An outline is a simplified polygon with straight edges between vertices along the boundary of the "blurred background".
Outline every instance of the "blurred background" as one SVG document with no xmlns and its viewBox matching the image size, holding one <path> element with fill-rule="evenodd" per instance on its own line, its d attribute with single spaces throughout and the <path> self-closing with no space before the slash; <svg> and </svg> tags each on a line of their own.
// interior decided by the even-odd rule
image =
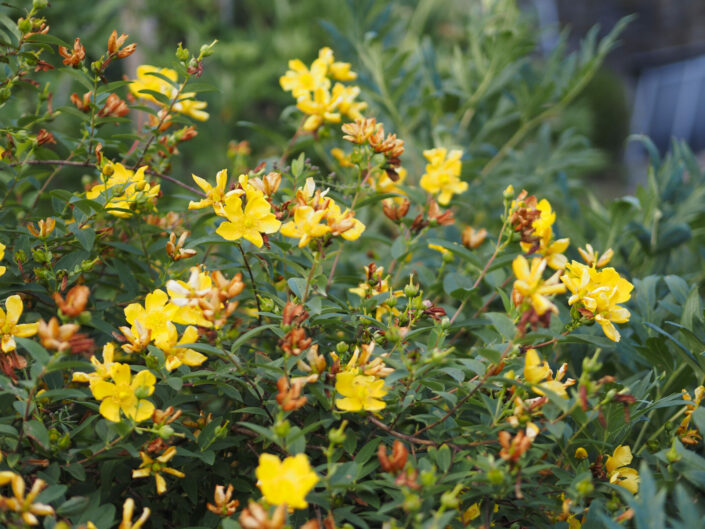
<svg viewBox="0 0 705 529">
<path fill-rule="evenodd" d="M 139 44 L 138 52 L 122 63 L 125 71 L 112 73 L 133 76 L 137 64 L 171 65 L 178 41 L 194 50 L 216 37 L 219 41 L 215 55 L 207 61 L 203 79 L 213 84 L 217 91 L 198 96 L 208 101 L 211 120 L 199 127 L 200 140 L 183 146 L 184 172 L 214 173 L 218 167 L 229 166 L 226 145 L 248 140 L 255 156 L 270 156 L 287 139 L 265 131 L 292 112 L 292 98 L 281 90 L 277 79 L 287 70 L 287 60 L 297 57 L 309 64 L 321 46 L 331 45 L 340 59 L 351 61 L 357 70 L 356 55 L 334 36 L 350 30 L 350 19 L 369 4 L 361 1 L 299 0 L 87 0 L 53 1 L 48 11 L 53 33 L 69 41 L 78 36 L 98 54 L 112 29 L 129 33 Z M 520 0 L 520 9 L 534 17 L 539 31 L 534 54 L 547 56 L 565 40 L 568 50 L 575 50 L 590 28 L 599 23 L 602 35 L 626 15 L 637 15 L 621 36 L 620 43 L 569 113 L 573 127 L 603 153 L 602 161 L 585 167 L 587 175 L 598 183 L 599 194 L 608 197 L 633 189 L 644 177 L 647 160 L 645 150 L 637 143 L 626 143 L 630 134 L 648 134 L 660 150 L 667 151 L 672 137 L 686 139 L 696 153 L 705 149 L 705 23 L 705 2 L 698 0 Z M 415 32 L 448 50 L 463 42 L 468 6 L 496 0 L 412 0 L 395 2 L 390 21 Z M 70 86 L 56 87 L 58 97 L 69 95 Z"/>
</svg>

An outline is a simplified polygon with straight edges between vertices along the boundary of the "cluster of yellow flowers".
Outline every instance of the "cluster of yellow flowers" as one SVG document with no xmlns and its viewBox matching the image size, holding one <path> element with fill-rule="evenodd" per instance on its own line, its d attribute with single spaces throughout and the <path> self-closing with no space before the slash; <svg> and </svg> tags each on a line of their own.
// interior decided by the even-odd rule
<svg viewBox="0 0 705 529">
<path fill-rule="evenodd" d="M 560 278 L 572 294 L 569 300 L 569 305 L 575 305 L 583 316 L 592 319 L 599 323 L 606 336 L 613 341 L 619 341 L 621 335 L 613 323 L 626 323 L 630 317 L 629 311 L 620 305 L 630 299 L 633 286 L 630 282 L 620 276 L 614 268 L 605 268 L 601 270 L 574 261 L 566 266 L 566 273 Z"/>
<path fill-rule="evenodd" d="M 175 86 L 178 81 L 178 74 L 175 70 L 167 68 L 159 68 L 149 65 L 142 65 L 137 68 L 137 79 L 129 83 L 129 89 L 134 96 L 143 100 L 152 102 L 166 109 L 168 105 L 156 98 L 150 91 L 162 94 L 170 101 L 178 97 L 172 107 L 173 111 L 181 113 L 199 121 L 206 121 L 210 115 L 204 111 L 208 103 L 195 100 L 195 92 L 188 92 L 179 94 L 179 89 Z"/>
<path fill-rule="evenodd" d="M 290 91 L 297 100 L 297 108 L 309 116 L 303 124 L 303 129 L 307 131 L 314 131 L 326 122 L 335 123 L 340 122 L 341 115 L 353 120 L 362 118 L 361 112 L 366 108 L 367 103 L 355 101 L 361 90 L 356 86 L 346 86 L 341 82 L 356 80 L 357 74 L 350 70 L 350 63 L 336 62 L 332 51 L 328 46 L 320 49 L 318 55 L 309 68 L 299 59 L 289 60 L 289 70 L 280 79 L 281 87 L 286 91 Z M 331 81 L 343 81 L 335 83 L 331 91 Z"/>
<path fill-rule="evenodd" d="M 550 204 L 545 198 L 537 202 L 536 198 L 523 191 L 512 203 L 508 213 L 508 218 L 515 230 L 520 233 L 522 249 L 529 254 L 539 254 L 529 262 L 522 254 L 516 257 L 512 265 L 516 279 L 513 286 L 512 299 L 515 306 L 524 308 L 523 313 L 529 308 L 533 309 L 539 320 L 546 326 L 548 312 L 558 314 L 558 308 L 551 300 L 555 295 L 570 291 L 569 305 L 575 306 L 581 317 L 599 323 L 606 336 L 613 341 L 619 341 L 620 335 L 614 324 L 628 322 L 630 315 L 629 311 L 619 304 L 630 300 L 633 284 L 620 276 L 614 268 L 597 269 L 608 264 L 613 254 L 611 248 L 601 255 L 589 245 L 578 250 L 587 264 L 574 261 L 568 264 L 563 253 L 571 242 L 567 238 L 554 240 L 553 227 L 555 216 Z M 542 278 L 547 266 L 557 271 L 547 279 Z"/>
<path fill-rule="evenodd" d="M 315 183 L 312 178 L 308 178 L 304 186 L 297 190 L 295 204 L 293 211 L 294 219 L 281 226 L 281 233 L 285 236 L 299 239 L 298 247 L 304 247 L 312 240 L 329 234 L 333 236 L 340 236 L 344 239 L 350 241 L 358 239 L 365 229 L 365 225 L 354 217 L 354 212 L 349 209 L 342 211 L 339 205 L 332 199 L 326 196 L 329 190 L 322 191 L 315 189 Z"/>
<path fill-rule="evenodd" d="M 95 199 L 101 196 L 106 198 L 105 210 L 112 215 L 121 218 L 128 218 L 132 216 L 135 210 L 143 206 L 151 206 L 160 193 L 160 185 L 152 185 L 146 181 L 145 176 L 146 166 L 142 166 L 136 171 L 129 170 L 119 163 L 108 162 L 102 169 L 101 175 L 108 178 L 103 183 L 93 186 L 86 194 L 86 198 Z"/>
</svg>

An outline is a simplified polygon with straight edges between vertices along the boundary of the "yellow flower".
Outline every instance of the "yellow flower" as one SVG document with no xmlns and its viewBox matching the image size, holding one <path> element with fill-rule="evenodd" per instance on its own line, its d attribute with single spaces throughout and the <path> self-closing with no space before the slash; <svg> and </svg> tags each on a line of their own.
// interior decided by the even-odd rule
<svg viewBox="0 0 705 529">
<path fill-rule="evenodd" d="M 337 104 L 337 108 L 340 113 L 352 120 L 356 120 L 364 118 L 361 111 L 365 110 L 368 104 L 364 102 L 354 101 L 360 92 L 360 88 L 356 86 L 352 86 L 346 87 L 340 83 L 336 83 L 332 91 L 332 98 Z"/>
<path fill-rule="evenodd" d="M 434 195 L 438 195 L 438 202 L 442 205 L 447 205 L 450 201 L 453 195 L 465 192 L 468 187 L 468 183 L 460 180 L 461 164 L 461 159 L 463 152 L 460 150 L 452 150 L 448 153 L 447 149 L 443 148 L 437 148 L 424 151 L 424 155 L 429 162 L 426 166 L 426 171 L 420 181 L 420 186 L 429 193 Z"/>
<path fill-rule="evenodd" d="M 195 100 L 196 92 L 187 92 L 180 95 L 178 101 L 174 103 L 172 109 L 177 112 L 185 115 L 199 121 L 205 121 L 209 119 L 209 114 L 203 110 L 207 107 L 207 102 Z"/>
<path fill-rule="evenodd" d="M 577 303 L 582 310 L 583 316 L 591 316 L 599 324 L 607 337 L 616 342 L 620 340 L 620 334 L 613 323 L 624 323 L 629 321 L 630 315 L 629 311 L 620 305 L 630 299 L 633 286 L 630 282 L 620 276 L 614 268 L 605 268 L 601 270 L 574 261 L 566 266 L 566 272 L 561 276 L 561 280 L 572 294 L 569 300 L 570 306 Z"/>
<path fill-rule="evenodd" d="M 320 57 L 312 62 L 310 71 L 301 60 L 296 59 L 288 61 L 289 69 L 284 76 L 279 79 L 282 89 L 286 91 L 291 91 L 293 96 L 296 98 L 307 95 L 309 92 L 313 92 L 320 88 L 328 89 L 330 86 L 330 81 L 327 76 L 328 65 L 325 59 Z"/>
<path fill-rule="evenodd" d="M 178 80 L 178 75 L 176 71 L 168 68 L 159 68 L 149 65 L 142 65 L 137 67 L 137 79 L 129 83 L 129 89 L 135 97 L 152 102 L 163 107 L 169 106 L 158 100 L 151 94 L 142 91 L 149 90 L 160 93 L 170 100 L 177 96 L 178 90 L 174 85 Z M 171 108 L 175 111 L 181 113 L 200 121 L 208 120 L 209 114 L 203 111 L 207 103 L 194 100 L 196 94 L 192 92 L 179 94 L 179 98 Z M 170 82 L 151 74 L 157 73 L 172 81 Z"/>
<path fill-rule="evenodd" d="M 162 105 L 153 95 L 141 91 L 144 90 L 149 90 L 160 93 L 167 97 L 171 98 L 176 89 L 172 84 L 163 79 L 151 74 L 156 73 L 164 76 L 174 83 L 178 81 L 178 75 L 176 71 L 168 68 L 159 68 L 149 65 L 141 65 L 137 67 L 137 79 L 129 83 L 129 88 L 133 95 L 138 98 Z"/>
<path fill-rule="evenodd" d="M 615 450 L 612 456 L 608 457 L 605 465 L 610 483 L 620 485 L 634 494 L 638 493 L 640 478 L 637 470 L 627 466 L 632 462 L 632 454 L 629 446 L 624 446 L 620 445 Z"/>
<path fill-rule="evenodd" d="M 160 474 L 163 472 L 181 478 L 186 477 L 183 472 L 167 467 L 166 463 L 176 455 L 177 448 L 171 445 L 157 458 L 153 459 L 144 452 L 140 452 L 142 463 L 138 469 L 133 470 L 132 475 L 133 479 L 138 478 L 147 477 L 153 475 L 155 479 L 157 493 L 162 494 L 167 490 L 165 478 Z"/>
<path fill-rule="evenodd" d="M 0 260 L 4 259 L 5 251 L 6 247 L 4 244 L 0 243 Z M 4 266 L 0 266 L 0 276 L 4 275 L 6 271 L 6 267 Z"/>
<path fill-rule="evenodd" d="M 682 391 L 682 399 L 691 403 L 686 405 L 685 416 L 677 430 L 677 434 L 681 436 L 681 440 L 687 444 L 696 444 L 702 437 L 697 429 L 688 429 L 690 424 L 693 412 L 699 407 L 701 402 L 705 396 L 705 386 L 701 385 L 695 388 L 693 398 L 684 388 Z"/>
<path fill-rule="evenodd" d="M 72 374 L 72 381 L 76 382 L 91 383 L 98 380 L 104 380 L 110 377 L 110 370 L 114 360 L 115 345 L 110 342 L 104 345 L 102 350 L 103 362 L 101 363 L 95 356 L 91 356 L 90 361 L 94 368 L 94 373 L 76 372 Z"/>
<path fill-rule="evenodd" d="M 184 331 L 180 340 L 178 338 L 178 333 L 174 324 L 167 321 L 167 336 L 165 340 L 161 340 L 155 341 L 155 345 L 165 353 L 165 366 L 168 371 L 171 371 L 183 364 L 190 366 L 198 366 L 207 360 L 206 356 L 192 349 L 178 347 L 183 344 L 196 343 L 199 337 L 197 329 L 193 326 L 188 326 Z"/>
<path fill-rule="evenodd" d="M 406 194 L 399 186 L 404 182 L 407 176 L 407 170 L 400 166 L 397 171 L 398 179 L 397 181 L 393 181 L 388 175 L 386 171 L 380 171 L 377 179 L 372 182 L 375 190 L 379 193 L 396 193 L 402 195 Z M 401 197 L 393 197 L 396 199 L 403 200 Z"/>
<path fill-rule="evenodd" d="M 35 480 L 31 489 L 25 496 L 25 491 L 26 487 L 24 479 L 17 473 L 10 471 L 0 471 L 0 486 L 10 484 L 14 496 L 7 498 L 0 496 L 0 502 L 3 506 L 2 511 L 12 511 L 18 514 L 26 525 L 33 526 L 40 525 L 37 516 L 54 516 L 54 509 L 49 505 L 39 503 L 35 503 L 35 499 L 46 486 L 46 482 L 38 478 Z"/>
<path fill-rule="evenodd" d="M 1 348 L 4 353 L 8 353 L 16 349 L 16 343 L 13 337 L 29 337 L 35 335 L 38 331 L 38 322 L 30 324 L 17 324 L 23 312 L 23 303 L 19 295 L 12 295 L 5 301 L 6 312 L 0 308 L 0 320 Z"/>
<path fill-rule="evenodd" d="M 336 389 L 344 398 L 336 399 L 336 406 L 343 411 L 378 411 L 386 407 L 386 403 L 381 398 L 387 394 L 384 380 L 378 378 L 374 376 L 362 375 L 358 374 L 356 370 L 347 370 L 337 374 L 336 381 Z"/>
<path fill-rule="evenodd" d="M 358 239 L 365 230 L 365 225 L 360 221 L 354 217 L 354 213 L 349 209 L 342 212 L 339 206 L 330 198 L 326 208 L 326 219 L 331 230 L 332 235 L 340 235 L 343 239 L 351 241 Z"/>
<path fill-rule="evenodd" d="M 583 460 L 588 458 L 588 454 L 585 448 L 581 447 L 578 447 L 575 452 L 574 456 L 576 459 Z"/>
<path fill-rule="evenodd" d="M 169 302 L 168 295 L 163 291 L 158 289 L 146 295 L 144 308 L 138 303 L 133 303 L 127 306 L 124 310 L 126 320 L 135 328 L 137 323 L 144 329 L 150 331 L 152 340 L 163 340 L 167 339 L 167 334 L 166 321 L 173 321 L 179 307 Z"/>
<path fill-rule="evenodd" d="M 105 418 L 113 422 L 120 422 L 120 410 L 129 418 L 139 422 L 143 421 L 151 417 L 155 407 L 151 402 L 140 397 L 152 395 L 156 379 L 152 373 L 144 369 L 132 377 L 129 364 L 113 363 L 110 367 L 110 376 L 114 382 L 109 382 L 105 380 L 94 380 L 90 386 L 91 391 L 96 399 L 101 401 L 100 412 Z"/>
<path fill-rule="evenodd" d="M 544 282 L 542 276 L 547 264 L 546 259 L 532 258 L 530 268 L 528 261 L 521 254 L 514 259 L 512 266 L 516 278 L 513 289 L 512 296 L 515 305 L 519 306 L 527 300 L 540 317 L 549 310 L 557 314 L 559 309 L 549 300 L 549 296 L 565 292 L 565 286 L 559 282 L 557 273 Z"/>
<path fill-rule="evenodd" d="M 192 173 L 192 177 L 195 182 L 206 194 L 206 198 L 196 202 L 193 201 L 189 202 L 188 209 L 199 209 L 211 206 L 215 207 L 223 202 L 227 196 L 234 192 L 226 192 L 227 181 L 228 177 L 227 169 L 223 169 L 216 174 L 216 187 L 212 186 L 204 179 Z"/>
<path fill-rule="evenodd" d="M 558 395 L 563 398 L 567 399 L 568 397 L 565 387 L 574 381 L 569 380 L 566 384 L 560 382 L 559 377 L 562 378 L 565 368 L 562 368 L 556 380 L 553 379 L 553 372 L 546 361 L 542 362 L 537 350 L 532 348 L 526 351 L 524 373 L 524 378 L 527 383 L 538 386 L 533 388 L 534 392 L 540 395 L 544 395 L 540 388 L 544 388 Z"/>
<path fill-rule="evenodd" d="M 325 210 L 314 211 L 314 209 L 308 206 L 297 206 L 294 210 L 294 220 L 284 224 L 281 228 L 281 234 L 287 237 L 299 238 L 299 248 L 304 247 L 314 238 L 323 236 L 332 230 L 329 226 L 320 223 L 326 215 L 327 211 Z"/>
<path fill-rule="evenodd" d="M 259 248 L 263 246 L 263 239 L 261 233 L 272 234 L 279 230 L 281 223 L 272 212 L 270 205 L 261 192 L 253 189 L 246 192 L 247 203 L 243 211 L 241 198 L 236 195 L 227 196 L 225 203 L 221 210 L 227 221 L 221 223 L 215 232 L 225 239 L 232 241 L 244 238 Z"/>
<path fill-rule="evenodd" d="M 309 116 L 304 123 L 303 130 L 308 131 L 313 131 L 319 128 L 325 122 L 338 123 L 341 119 L 340 113 L 336 111 L 341 100 L 333 98 L 330 92 L 327 88 L 319 87 L 313 92 L 313 96 L 308 93 L 299 97 L 297 101 L 297 108 Z"/>
<path fill-rule="evenodd" d="M 350 156 L 345 154 L 345 152 L 340 148 L 337 147 L 330 150 L 330 154 L 334 157 L 341 167 L 353 167 L 356 165 L 350 161 Z"/>
<path fill-rule="evenodd" d="M 121 163 L 108 163 L 101 174 L 105 175 L 106 171 L 111 174 L 103 184 L 95 185 L 86 194 L 86 198 L 93 199 L 103 195 L 108 199 L 104 208 L 111 214 L 120 218 L 127 218 L 133 215 L 132 209 L 151 202 L 159 195 L 160 185 L 151 185 L 145 179 L 145 172 L 148 166 L 142 166 L 136 171 L 127 170 Z"/>
<path fill-rule="evenodd" d="M 123 511 L 122 520 L 118 528 L 119 529 L 140 529 L 149 517 L 151 512 L 149 508 L 146 506 L 137 521 L 132 522 L 134 507 L 134 500 L 131 498 L 127 498 L 123 505 Z"/>
<path fill-rule="evenodd" d="M 311 467 L 308 458 L 305 454 L 299 454 L 293 457 L 287 457 L 282 461 L 275 455 L 263 453 L 259 459 L 259 464 L 256 470 L 257 484 L 266 500 L 269 504 L 278 506 L 286 504 L 290 509 L 303 509 L 307 508 L 306 496 L 313 488 L 319 479 Z"/>
<path fill-rule="evenodd" d="M 172 280 L 167 281 L 166 286 L 172 304 L 177 306 L 178 310 L 172 315 L 172 321 L 186 325 L 196 325 L 206 327 L 212 327 L 213 323 L 205 318 L 201 304 L 201 300 L 210 293 L 213 287 L 213 283 L 211 277 L 203 271 L 201 267 L 195 266 L 191 268 L 188 282 Z"/>
<path fill-rule="evenodd" d="M 555 222 L 556 214 L 552 210 L 549 200 L 543 199 L 536 204 L 536 208 L 540 213 L 539 217 L 533 221 L 532 226 L 534 230 L 532 235 L 538 239 L 538 248 L 534 248 L 534 244 L 527 242 L 520 242 L 523 252 L 529 252 L 533 249 L 536 253 L 545 257 L 547 261 L 548 266 L 556 270 L 561 270 L 565 268 L 567 260 L 563 253 L 568 248 L 570 241 L 569 237 L 553 241 L 553 231 L 552 226 Z"/>
<path fill-rule="evenodd" d="M 614 255 L 614 251 L 610 248 L 603 253 L 596 252 L 590 244 L 586 244 L 586 249 L 578 248 L 578 251 L 587 265 L 594 268 L 602 268 L 608 264 Z"/>
</svg>

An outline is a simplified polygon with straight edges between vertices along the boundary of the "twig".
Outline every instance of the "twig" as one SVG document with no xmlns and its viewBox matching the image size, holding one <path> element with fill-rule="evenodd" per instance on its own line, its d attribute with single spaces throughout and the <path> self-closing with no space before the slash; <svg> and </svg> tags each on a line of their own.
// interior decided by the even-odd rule
<svg viewBox="0 0 705 529">
<path fill-rule="evenodd" d="M 244 263 L 248 272 L 251 282 L 253 290 L 258 312 L 258 321 L 261 325 L 261 308 L 258 293 L 257 287 L 251 268 L 247 259 L 246 254 L 242 247 L 240 243 L 238 243 L 237 246 L 242 254 Z"/>
<path fill-rule="evenodd" d="M 30 160 L 28 161 L 8 163 L 9 166 L 27 165 L 54 165 L 65 166 L 88 167 L 93 167 L 96 165 L 91 162 L 87 162 L 67 160 Z M 162 179 L 169 181 L 200 196 L 206 197 L 204 192 L 180 181 L 173 177 L 156 171 L 150 168 L 148 168 L 145 172 Z"/>
</svg>

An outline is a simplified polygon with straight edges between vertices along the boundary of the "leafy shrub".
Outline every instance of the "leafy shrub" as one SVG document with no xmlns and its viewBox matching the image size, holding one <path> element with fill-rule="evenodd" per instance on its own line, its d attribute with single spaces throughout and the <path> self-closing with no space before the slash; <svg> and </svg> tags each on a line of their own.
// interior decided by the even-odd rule
<svg viewBox="0 0 705 529">
<path fill-rule="evenodd" d="M 653 147 L 648 184 L 634 195 L 602 206 L 575 176 L 602 160 L 569 125 L 565 112 L 596 72 L 623 25 L 599 41 L 595 30 L 574 55 L 561 47 L 545 61 L 533 56 L 535 28 L 510 0 L 474 2 L 466 19 L 468 31 L 446 41 L 434 35 L 419 42 L 418 32 L 432 16 L 426 1 L 413 8 L 411 32 L 398 21 L 409 5 L 368 2 L 354 4 L 345 30 L 325 24 L 348 62 L 325 46 L 312 61 L 281 64 L 280 86 L 293 97 L 277 131 L 253 126 L 253 138 L 265 133 L 275 143 L 258 158 L 246 143 L 230 144 L 231 168 L 186 179 L 178 168 L 180 149 L 200 142 L 199 127 L 218 106 L 201 99 L 215 41 L 195 53 L 179 44 L 173 65 L 141 65 L 135 79 L 114 79 L 112 70 L 136 51 L 130 37 L 113 31 L 101 53 L 87 52 L 81 37 L 66 41 L 50 32 L 39 0 L 25 14 L 0 17 L 5 79 L 0 85 L 3 109 L 0 225 L 2 229 L 0 395 L 0 520 L 9 527 L 201 527 L 245 528 L 318 527 L 693 527 L 702 516 L 699 500 L 705 487 L 702 451 L 705 321 L 700 297 L 704 175 L 688 148 L 678 143 L 663 161 Z M 46 80 L 55 78 L 77 90 L 60 99 Z"/>
</svg>

